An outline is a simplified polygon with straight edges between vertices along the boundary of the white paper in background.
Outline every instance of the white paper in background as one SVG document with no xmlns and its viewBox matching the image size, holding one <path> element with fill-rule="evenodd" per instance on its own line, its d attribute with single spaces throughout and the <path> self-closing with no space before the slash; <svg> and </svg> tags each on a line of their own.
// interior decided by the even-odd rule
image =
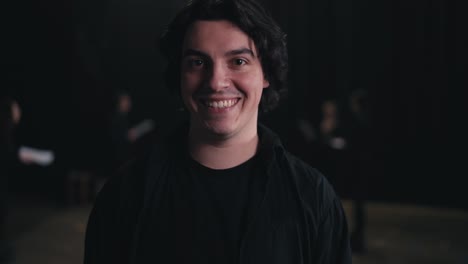
<svg viewBox="0 0 468 264">
<path fill-rule="evenodd" d="M 345 139 L 341 137 L 335 137 L 330 140 L 330 146 L 334 149 L 341 150 L 345 148 L 347 143 Z"/>
<path fill-rule="evenodd" d="M 34 148 L 26 146 L 21 146 L 19 149 L 19 155 L 23 157 L 27 156 L 33 162 L 39 165 L 43 166 L 47 166 L 51 164 L 54 160 L 54 155 L 53 151 Z"/>
<path fill-rule="evenodd" d="M 145 119 L 145 120 L 141 122 L 137 125 L 133 127 L 133 129 L 135 133 L 135 137 L 138 138 L 149 132 L 154 129 L 154 123 L 153 121 L 149 119 Z"/>
</svg>

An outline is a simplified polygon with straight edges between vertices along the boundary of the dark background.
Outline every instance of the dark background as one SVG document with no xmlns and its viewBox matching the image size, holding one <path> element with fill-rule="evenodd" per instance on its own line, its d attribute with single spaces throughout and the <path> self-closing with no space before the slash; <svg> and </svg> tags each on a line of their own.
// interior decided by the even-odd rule
<svg viewBox="0 0 468 264">
<path fill-rule="evenodd" d="M 353 88 L 360 87 L 369 90 L 373 132 L 372 138 L 374 175 L 368 179 L 369 199 L 424 204 L 448 207 L 468 208 L 464 180 L 468 175 L 465 165 L 466 161 L 465 104 L 463 95 L 466 88 L 467 41 L 462 1 L 405 1 L 338 0 L 322 1 L 297 0 L 291 1 L 264 1 L 265 4 L 288 35 L 290 58 L 289 98 L 283 111 L 275 118 L 288 130 L 294 117 L 316 117 L 319 101 L 331 96 L 343 99 Z M 31 190 L 57 188 L 68 169 L 74 167 L 91 167 L 99 164 L 105 152 L 103 144 L 105 126 L 103 121 L 110 106 L 112 91 L 120 88 L 129 90 L 134 100 L 134 121 L 144 118 L 153 118 L 159 127 L 164 127 L 171 122 L 177 106 L 167 92 L 162 81 L 163 60 L 156 47 L 158 36 L 183 1 L 89 1 L 46 1 L 9 1 L 2 4 L 1 12 L 2 38 L 2 92 L 11 93 L 17 98 L 23 109 L 23 119 L 19 129 L 18 140 L 23 144 L 56 151 L 57 161 L 51 168 L 29 167 L 16 180 L 16 189 Z"/>
</svg>

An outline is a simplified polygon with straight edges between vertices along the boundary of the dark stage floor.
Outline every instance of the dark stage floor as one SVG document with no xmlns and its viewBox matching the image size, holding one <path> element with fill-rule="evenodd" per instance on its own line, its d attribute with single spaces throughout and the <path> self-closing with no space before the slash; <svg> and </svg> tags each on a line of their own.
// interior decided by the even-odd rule
<svg viewBox="0 0 468 264">
<path fill-rule="evenodd" d="M 423 206 L 405 205 L 373 202 L 367 204 L 368 220 L 368 252 L 363 255 L 353 255 L 354 264 L 468 264 L 468 213 L 460 210 L 435 208 Z M 46 200 L 35 197 L 22 197 L 14 197 L 10 217 L 10 233 L 16 248 L 16 260 L 13 264 L 81 264 L 83 257 L 83 242 L 86 223 L 91 205 L 69 207 L 57 206 Z M 349 214 L 351 207 L 350 201 L 344 201 L 345 211 Z"/>
</svg>

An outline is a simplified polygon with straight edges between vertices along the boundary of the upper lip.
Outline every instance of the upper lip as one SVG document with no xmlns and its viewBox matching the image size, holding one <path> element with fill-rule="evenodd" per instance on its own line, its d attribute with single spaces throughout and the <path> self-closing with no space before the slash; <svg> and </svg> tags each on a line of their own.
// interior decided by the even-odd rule
<svg viewBox="0 0 468 264">
<path fill-rule="evenodd" d="M 200 100 L 205 101 L 217 101 L 232 100 L 236 100 L 240 98 L 241 97 L 221 97 L 215 96 L 211 97 L 212 96 L 208 97 L 199 97 Z"/>
</svg>

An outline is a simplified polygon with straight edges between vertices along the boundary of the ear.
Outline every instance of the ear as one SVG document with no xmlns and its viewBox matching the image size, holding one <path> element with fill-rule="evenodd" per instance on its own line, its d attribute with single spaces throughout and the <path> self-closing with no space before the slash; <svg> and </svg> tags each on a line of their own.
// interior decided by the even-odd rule
<svg viewBox="0 0 468 264">
<path fill-rule="evenodd" d="M 263 83 L 263 87 L 264 89 L 269 87 L 270 85 L 270 84 L 268 80 L 264 78 Z"/>
</svg>

